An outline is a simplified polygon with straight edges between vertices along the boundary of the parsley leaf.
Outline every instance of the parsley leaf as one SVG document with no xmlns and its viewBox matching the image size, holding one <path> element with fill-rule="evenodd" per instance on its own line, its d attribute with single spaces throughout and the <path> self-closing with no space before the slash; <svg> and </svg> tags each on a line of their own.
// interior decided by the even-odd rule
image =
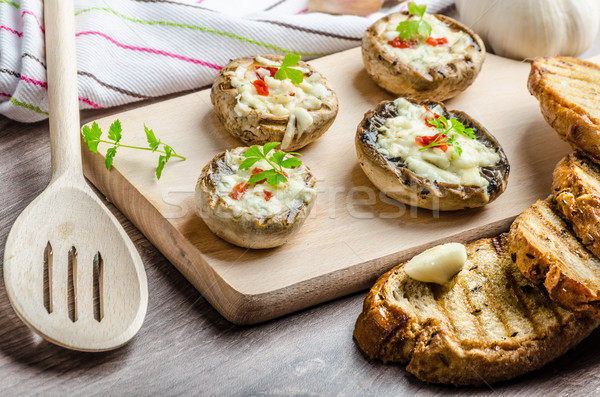
<svg viewBox="0 0 600 397">
<path fill-rule="evenodd" d="M 261 159 L 261 157 L 251 157 L 247 158 L 242 162 L 238 168 L 242 170 L 248 169 L 254 165 L 255 163 Z"/>
<path fill-rule="evenodd" d="M 83 127 L 82 131 L 84 142 L 87 142 L 89 150 L 97 154 L 97 149 L 102 132 L 97 123 L 93 121 L 92 127 L 87 126 L 87 125 Z"/>
<path fill-rule="evenodd" d="M 108 138 L 114 141 L 117 143 L 121 140 L 122 136 L 121 131 L 122 133 L 122 128 L 120 122 L 120 120 L 116 119 L 111 125 L 109 129 L 108 136 Z"/>
<path fill-rule="evenodd" d="M 160 155 L 159 158 L 157 167 L 155 171 L 155 174 L 158 180 L 159 180 L 162 175 L 162 172 L 167 162 L 168 161 L 166 156 L 164 155 Z"/>
<path fill-rule="evenodd" d="M 288 182 L 287 181 L 287 177 L 281 173 L 280 174 L 279 172 L 274 175 L 270 176 L 267 178 L 267 182 L 272 186 L 276 186 L 280 183 Z"/>
<path fill-rule="evenodd" d="M 301 59 L 301 55 L 289 53 L 285 55 L 285 56 L 281 66 L 283 68 L 294 66 L 296 66 Z"/>
<path fill-rule="evenodd" d="M 157 179 L 160 179 L 165 165 L 172 157 L 177 157 L 185 161 L 186 158 L 176 153 L 172 147 L 161 142 L 160 139 L 157 139 L 153 131 L 144 125 L 147 140 L 149 147 L 143 147 L 127 145 L 120 143 L 122 136 L 122 127 L 120 122 L 117 118 L 111 125 L 109 129 L 107 140 L 101 139 L 102 131 L 96 122 L 93 122 L 91 127 L 86 125 L 82 129 L 83 140 L 88 144 L 89 151 L 97 153 L 99 143 L 104 143 L 114 145 L 106 150 L 105 163 L 106 168 L 110 170 L 112 166 L 119 147 L 123 147 L 162 153 L 159 157 L 156 173 Z M 162 150 L 159 149 L 162 144 Z"/>
<path fill-rule="evenodd" d="M 157 139 L 153 131 L 154 130 L 149 129 L 144 123 L 144 128 L 149 146 L 153 151 L 157 150 L 161 143 L 159 139 Z"/>
<path fill-rule="evenodd" d="M 245 158 L 238 168 L 244 170 L 251 168 L 254 164 L 260 160 L 265 160 L 272 168 L 253 175 L 248 180 L 248 184 L 257 183 L 266 179 L 270 185 L 275 186 L 281 183 L 287 182 L 287 177 L 284 168 L 290 169 L 302 165 L 302 162 L 293 155 L 300 155 L 296 153 L 287 153 L 280 151 L 275 151 L 269 158 L 268 156 L 280 142 L 271 142 L 264 145 L 262 150 L 256 145 L 249 148 L 243 154 Z"/>
<path fill-rule="evenodd" d="M 295 157 L 291 157 L 287 159 L 286 159 L 281 162 L 282 167 L 287 168 L 291 168 L 296 167 L 301 165 L 302 163 L 300 160 Z"/>
<path fill-rule="evenodd" d="M 399 37 L 403 40 L 408 41 L 414 40 L 415 41 L 423 41 L 431 36 L 432 28 L 430 24 L 424 20 L 425 11 L 427 6 L 425 5 L 418 5 L 412 1 L 408 5 L 408 11 L 411 16 L 419 17 L 419 19 L 410 19 L 399 23 L 396 29 L 399 33 Z"/>
<path fill-rule="evenodd" d="M 293 84 L 299 84 L 303 82 L 304 75 L 302 71 L 297 69 L 291 68 L 297 65 L 301 58 L 300 55 L 288 53 L 285 57 L 274 76 L 276 79 L 283 80 L 287 78 L 291 80 Z"/>
<path fill-rule="evenodd" d="M 105 159 L 105 165 L 108 170 L 110 170 L 114 160 L 114 158 L 117 152 L 117 148 L 116 146 L 108 149 L 107 150 L 106 156 Z"/>
<path fill-rule="evenodd" d="M 279 145 L 279 142 L 268 142 L 270 143 L 266 143 L 263 147 L 263 153 L 265 156 L 272 150 Z"/>
<path fill-rule="evenodd" d="M 411 1 L 408 5 L 408 10 L 411 15 L 420 16 L 418 17 L 423 17 L 425 13 L 427 5 L 420 5 L 420 6 L 415 3 Z"/>
<path fill-rule="evenodd" d="M 264 171 L 251 176 L 251 177 L 248 181 L 249 184 L 256 183 L 268 178 L 276 174 L 278 172 L 274 169 L 270 169 L 265 171 Z"/>
</svg>

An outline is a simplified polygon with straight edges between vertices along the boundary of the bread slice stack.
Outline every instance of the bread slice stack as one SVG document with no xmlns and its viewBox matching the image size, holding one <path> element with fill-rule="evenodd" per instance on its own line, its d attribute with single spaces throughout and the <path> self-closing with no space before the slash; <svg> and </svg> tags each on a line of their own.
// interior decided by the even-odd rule
<svg viewBox="0 0 600 397">
<path fill-rule="evenodd" d="M 553 174 L 552 195 L 545 200 L 538 201 L 516 218 L 507 235 L 477 241 L 467 245 L 467 261 L 461 271 L 448 283 L 442 285 L 419 282 L 409 277 L 401 264 L 382 276 L 369 292 L 355 327 L 354 336 L 359 347 L 369 358 L 377 358 L 385 362 L 407 363 L 406 369 L 423 381 L 459 385 L 488 384 L 521 376 L 555 359 L 576 345 L 600 324 L 600 183 L 600 66 L 572 58 L 553 57 L 534 59 L 528 85 L 531 93 L 539 99 L 542 113 L 550 125 L 577 150 L 560 161 Z"/>
<path fill-rule="evenodd" d="M 591 253 L 576 236 L 566 222 L 562 219 L 554 205 L 553 199 L 539 201 L 521 214 L 512 225 L 509 235 L 509 250 L 514 261 L 521 272 L 530 280 L 536 283 L 543 283 L 551 299 L 564 307 L 574 311 L 588 312 L 600 318 L 600 260 Z"/>
<path fill-rule="evenodd" d="M 467 261 L 461 270 L 447 286 L 417 281 L 406 275 L 403 263 L 382 276 L 369 292 L 355 327 L 354 336 L 361 350 L 370 358 L 377 358 L 385 362 L 398 362 L 407 364 L 406 369 L 420 379 L 428 382 L 461 385 L 481 385 L 509 379 L 537 369 L 563 354 L 589 335 L 600 322 L 599 318 L 566 310 L 548 299 L 543 288 L 527 280 L 511 260 L 505 237 L 501 236 L 491 239 L 483 239 L 467 245 Z"/>
<path fill-rule="evenodd" d="M 593 63 L 569 57 L 548 57 L 544 58 L 536 58 L 532 63 L 528 84 L 529 91 L 539 100 L 541 111 L 545 119 L 558 133 L 561 138 L 570 143 L 573 148 L 583 150 L 591 156 L 600 159 L 600 66 Z"/>
</svg>

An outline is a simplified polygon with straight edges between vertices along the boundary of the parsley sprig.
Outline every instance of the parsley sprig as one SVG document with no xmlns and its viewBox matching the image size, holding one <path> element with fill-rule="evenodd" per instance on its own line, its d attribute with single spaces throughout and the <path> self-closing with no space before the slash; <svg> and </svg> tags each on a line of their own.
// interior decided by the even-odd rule
<svg viewBox="0 0 600 397">
<path fill-rule="evenodd" d="M 400 38 L 407 41 L 413 40 L 418 41 L 423 41 L 431 36 L 432 28 L 430 24 L 424 20 L 424 16 L 427 5 L 418 5 L 412 1 L 408 3 L 408 11 L 410 15 L 418 17 L 420 19 L 410 19 L 399 23 L 396 29 L 399 33 Z"/>
<path fill-rule="evenodd" d="M 264 145 L 262 151 L 256 144 L 244 152 L 245 159 L 238 168 L 244 170 L 248 169 L 261 159 L 265 159 L 272 168 L 253 175 L 248 181 L 249 184 L 259 182 L 265 180 L 272 186 L 276 186 L 280 183 L 287 182 L 287 176 L 283 169 L 286 168 L 288 169 L 299 166 L 303 163 L 299 159 L 294 156 L 286 158 L 286 155 L 300 155 L 299 153 L 291 152 L 287 153 L 279 151 L 275 151 L 269 158 L 269 153 L 281 142 L 271 142 Z"/>
<path fill-rule="evenodd" d="M 456 133 L 464 136 L 471 139 L 476 139 L 475 135 L 472 128 L 466 128 L 461 122 L 454 118 L 447 119 L 444 115 L 439 115 L 439 117 L 426 121 L 431 125 L 435 127 L 440 133 L 448 135 L 453 131 Z"/>
<path fill-rule="evenodd" d="M 452 146 L 454 149 L 453 158 L 456 158 L 462 155 L 462 148 L 456 137 L 458 134 L 470 139 L 476 139 L 476 136 L 472 128 L 467 128 L 458 120 L 454 118 L 447 119 L 444 115 L 440 115 L 437 117 L 427 120 L 428 124 L 436 128 L 438 132 L 436 138 L 427 145 L 419 149 L 420 150 L 443 146 Z"/>
<path fill-rule="evenodd" d="M 299 84 L 303 82 L 304 76 L 302 70 L 294 69 L 293 66 L 297 66 L 301 58 L 300 55 L 288 53 L 282 62 L 281 66 L 274 66 L 279 68 L 278 69 L 274 76 L 276 79 L 283 80 L 287 78 L 291 80 L 293 84 Z"/>
<path fill-rule="evenodd" d="M 153 131 L 144 125 L 146 136 L 149 147 L 143 147 L 127 145 L 120 143 L 122 136 L 122 129 L 120 120 L 116 119 L 110 126 L 107 140 L 101 138 L 103 133 L 97 123 L 93 122 L 91 127 L 86 125 L 82 128 L 83 139 L 88 145 L 90 151 L 97 153 L 99 143 L 106 143 L 114 146 L 107 149 L 105 160 L 105 165 L 107 169 L 111 168 L 118 149 L 120 147 L 150 151 L 159 153 L 163 153 L 159 157 L 158 164 L 155 172 L 157 179 L 160 179 L 163 170 L 166 164 L 172 157 L 177 157 L 185 161 L 186 158 L 176 153 L 172 147 L 164 143 L 156 137 Z"/>
</svg>

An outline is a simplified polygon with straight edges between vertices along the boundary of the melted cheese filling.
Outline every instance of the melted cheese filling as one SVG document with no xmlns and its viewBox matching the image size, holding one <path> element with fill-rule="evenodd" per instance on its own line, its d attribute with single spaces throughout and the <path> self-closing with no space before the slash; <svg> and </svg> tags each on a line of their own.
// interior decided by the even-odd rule
<svg viewBox="0 0 600 397">
<path fill-rule="evenodd" d="M 288 176 L 288 181 L 273 187 L 266 182 L 248 185 L 242 197 L 234 200 L 231 195 L 237 185 L 248 181 L 252 175 L 252 171 L 256 168 L 267 170 L 271 168 L 265 160 L 261 160 L 249 169 L 240 171 L 239 166 L 244 160 L 243 151 L 227 151 L 224 160 L 234 173 L 229 175 L 221 174 L 216 189 L 217 195 L 227 203 L 235 218 L 247 213 L 260 217 L 266 217 L 275 215 L 309 202 L 316 196 L 316 190 L 307 186 L 305 182 L 308 171 L 304 165 L 291 169 L 284 169 Z"/>
<path fill-rule="evenodd" d="M 413 48 L 397 48 L 387 44 L 399 35 L 396 29 L 399 23 L 407 19 L 409 16 L 402 14 L 394 14 L 390 18 L 387 24 L 379 26 L 378 34 L 384 45 L 385 50 L 404 63 L 408 64 L 422 74 L 428 74 L 431 69 L 439 65 L 444 65 L 459 60 L 463 59 L 471 53 L 477 52 L 474 42 L 470 35 L 465 32 L 452 30 L 448 25 L 429 14 L 425 14 L 424 20 L 432 26 L 431 38 L 445 38 L 449 41 L 447 44 L 432 46 L 426 43 L 419 43 Z"/>
<path fill-rule="evenodd" d="M 258 56 L 253 61 L 240 66 L 233 72 L 227 72 L 226 75 L 230 76 L 231 84 L 238 92 L 236 105 L 233 111 L 240 117 L 248 115 L 253 109 L 259 112 L 270 113 L 276 116 L 287 116 L 289 119 L 281 146 L 285 151 L 296 134 L 299 138 L 314 121 L 308 110 L 318 110 L 322 104 L 322 99 L 332 94 L 326 87 L 319 73 L 313 73 L 309 76 L 305 76 L 310 72 L 307 68 L 297 67 L 293 68 L 300 70 L 305 74 L 303 82 L 297 85 L 293 84 L 290 79 L 280 80 L 271 77 L 269 70 L 259 66 L 280 67 L 280 63 Z M 266 96 L 258 95 L 256 88 L 251 82 L 263 79 L 270 93 Z"/>
<path fill-rule="evenodd" d="M 398 112 L 398 116 L 387 119 L 384 125 L 380 128 L 377 140 L 378 150 L 381 154 L 390 158 L 399 157 L 403 159 L 407 168 L 420 176 L 432 181 L 467 186 L 487 187 L 489 181 L 480 174 L 480 167 L 493 166 L 501 159 L 497 152 L 477 140 L 468 138 L 459 134 L 454 134 L 462 149 L 462 154 L 453 160 L 454 148 L 449 145 L 445 153 L 440 147 L 424 149 L 415 142 L 416 136 L 432 136 L 437 134 L 437 130 L 425 124 L 427 118 L 431 118 L 431 114 L 422 105 L 416 105 L 402 98 L 398 98 L 394 102 Z M 438 114 L 443 114 L 441 107 L 437 106 L 430 110 Z"/>
</svg>

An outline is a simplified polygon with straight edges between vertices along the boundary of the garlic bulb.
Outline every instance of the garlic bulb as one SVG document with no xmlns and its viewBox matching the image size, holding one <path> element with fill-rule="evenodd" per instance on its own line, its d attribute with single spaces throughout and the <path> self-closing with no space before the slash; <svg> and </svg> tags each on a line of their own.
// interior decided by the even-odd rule
<svg viewBox="0 0 600 397">
<path fill-rule="evenodd" d="M 312 12 L 321 12 L 333 14 L 347 14 L 365 16 L 380 10 L 383 4 L 384 0 L 308 0 L 308 10 Z"/>
<path fill-rule="evenodd" d="M 582 53 L 592 44 L 598 33 L 600 22 L 600 0 L 457 0 L 456 4 L 462 21 L 482 37 L 486 44 L 495 54 L 517 59 L 532 58 L 538 56 L 552 56 L 557 55 L 576 56 Z"/>
</svg>

